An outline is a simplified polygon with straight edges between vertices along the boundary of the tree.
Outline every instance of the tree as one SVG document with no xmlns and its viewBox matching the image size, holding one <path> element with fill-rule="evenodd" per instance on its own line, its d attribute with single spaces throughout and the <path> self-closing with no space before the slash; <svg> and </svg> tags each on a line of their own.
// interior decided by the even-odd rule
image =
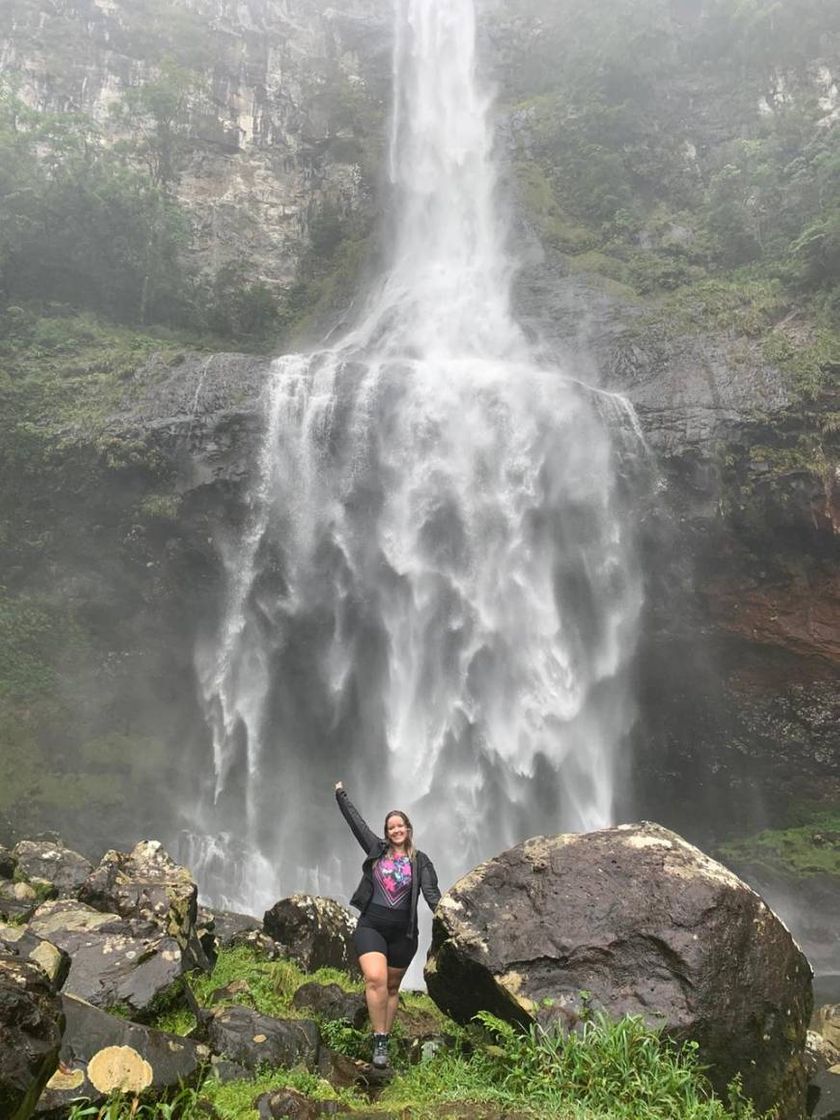
<svg viewBox="0 0 840 1120">
<path fill-rule="evenodd" d="M 129 158 L 143 160 L 153 184 L 169 189 L 178 181 L 186 152 L 189 133 L 189 109 L 192 100 L 199 90 L 194 73 L 179 66 L 169 58 L 161 63 L 158 79 L 126 90 L 123 98 L 112 110 L 115 119 L 130 130 L 132 137 L 118 148 Z"/>
</svg>

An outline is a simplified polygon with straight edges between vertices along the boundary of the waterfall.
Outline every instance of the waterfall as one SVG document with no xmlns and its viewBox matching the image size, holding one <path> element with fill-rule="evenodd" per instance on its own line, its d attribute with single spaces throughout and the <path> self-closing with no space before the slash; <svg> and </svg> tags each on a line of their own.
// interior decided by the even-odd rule
<svg viewBox="0 0 840 1120">
<path fill-rule="evenodd" d="M 609 423 L 626 423 L 629 406 L 588 389 L 570 372 L 537 364 L 510 310 L 512 266 L 497 205 L 490 104 L 476 77 L 474 0 L 396 0 L 394 94 L 388 167 L 397 218 L 389 266 L 350 333 L 336 346 L 276 360 L 267 397 L 265 430 L 247 522 L 220 532 L 219 545 L 228 575 L 227 601 L 218 631 L 197 645 L 196 668 L 213 744 L 212 779 L 196 814 L 187 855 L 212 899 L 254 912 L 296 888 L 348 896 L 360 859 L 333 804 L 333 783 L 340 778 L 375 828 L 389 808 L 403 807 L 414 819 L 417 840 L 434 858 L 444 887 L 479 860 L 531 834 L 599 827 L 612 821 L 615 786 L 623 780 L 622 748 L 634 716 L 628 678 L 641 602 L 641 582 L 633 554 L 631 517 L 618 490 Z"/>
</svg>

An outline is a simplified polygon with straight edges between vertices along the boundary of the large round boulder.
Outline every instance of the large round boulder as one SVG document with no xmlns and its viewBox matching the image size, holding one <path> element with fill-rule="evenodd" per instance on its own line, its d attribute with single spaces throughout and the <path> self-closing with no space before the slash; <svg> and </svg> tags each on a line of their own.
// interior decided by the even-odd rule
<svg viewBox="0 0 840 1120">
<path fill-rule="evenodd" d="M 306 971 L 314 971 L 322 967 L 331 967 L 347 971 L 358 971 L 357 958 L 351 942 L 356 923 L 350 912 L 335 900 L 304 894 L 296 894 L 279 901 L 264 914 L 264 932 L 271 938 L 285 947 L 288 955 Z"/>
<path fill-rule="evenodd" d="M 44 971 L 37 964 L 10 955 L 0 954 L 0 1115 L 6 1120 L 26 1120 L 32 1113 L 42 1089 L 57 1067 L 64 1021 L 60 1000 Z"/>
<path fill-rule="evenodd" d="M 811 967 L 786 928 L 748 885 L 677 835 L 657 825 L 644 823 L 583 834 L 533 838 L 481 865 L 454 885 L 437 907 L 426 977 L 429 993 L 441 1009 L 462 1023 L 484 1009 L 516 1023 L 557 1020 L 571 1030 L 594 1008 L 616 1018 L 632 1013 L 665 1030 L 677 1041 L 695 1039 L 714 1087 L 722 1092 L 737 1073 L 742 1076 L 745 1091 L 762 1110 L 778 1104 L 782 1118 L 802 1115 L 806 1085 L 803 1051 L 812 1004 Z"/>
</svg>

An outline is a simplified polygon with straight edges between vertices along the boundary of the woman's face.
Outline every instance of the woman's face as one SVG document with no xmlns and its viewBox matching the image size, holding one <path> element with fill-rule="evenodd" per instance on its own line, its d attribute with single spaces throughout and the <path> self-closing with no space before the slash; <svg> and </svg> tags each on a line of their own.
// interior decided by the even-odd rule
<svg viewBox="0 0 840 1120">
<path fill-rule="evenodd" d="M 408 837 L 408 829 L 404 820 L 399 814 L 393 814 L 388 819 L 386 823 L 386 832 L 388 841 L 395 847 L 402 847 L 405 843 Z"/>
</svg>

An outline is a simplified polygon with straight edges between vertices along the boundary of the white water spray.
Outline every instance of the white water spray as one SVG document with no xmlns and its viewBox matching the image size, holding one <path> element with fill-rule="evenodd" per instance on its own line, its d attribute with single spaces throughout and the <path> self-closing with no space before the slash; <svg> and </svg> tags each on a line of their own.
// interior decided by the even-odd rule
<svg viewBox="0 0 840 1120">
<path fill-rule="evenodd" d="M 613 453 L 602 413 L 628 417 L 622 401 L 605 410 L 575 377 L 536 365 L 510 310 L 511 266 L 498 216 L 488 103 L 476 80 L 473 0 L 396 0 L 394 102 L 389 166 L 398 217 L 391 264 L 355 329 L 334 348 L 275 362 L 249 522 L 220 543 L 230 582 L 220 632 L 197 649 L 197 669 L 213 741 L 213 778 L 186 853 L 210 897 L 254 911 L 297 888 L 348 894 L 358 861 L 333 804 L 332 785 L 340 777 L 373 823 L 395 804 L 415 814 L 419 843 L 432 853 L 445 885 L 479 859 L 535 832 L 593 828 L 610 822 L 621 748 L 633 718 L 626 673 L 633 651 L 642 593 L 627 519 L 616 491 Z"/>
</svg>

